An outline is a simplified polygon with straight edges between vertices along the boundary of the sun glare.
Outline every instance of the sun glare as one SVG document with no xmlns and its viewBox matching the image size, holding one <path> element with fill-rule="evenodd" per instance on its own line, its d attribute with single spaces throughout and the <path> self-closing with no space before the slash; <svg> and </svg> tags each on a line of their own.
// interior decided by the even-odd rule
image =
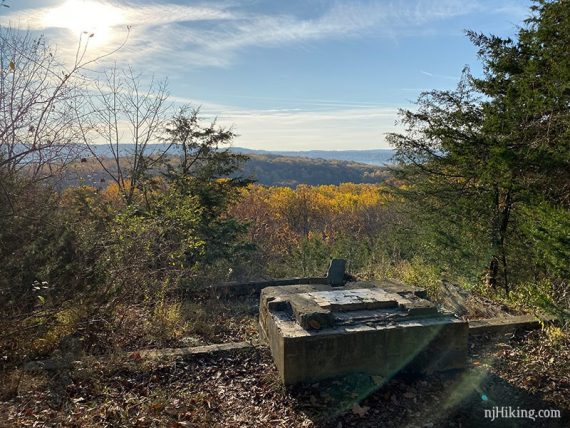
<svg viewBox="0 0 570 428">
<path fill-rule="evenodd" d="M 112 27 L 122 24 L 123 20 L 122 11 L 118 8 L 107 3 L 89 0 L 67 0 L 61 5 L 50 10 L 43 18 L 43 24 L 47 27 L 53 27 L 66 28 L 78 36 L 84 33 L 89 35 L 93 34 L 91 43 L 97 45 L 101 45 L 110 40 Z"/>
</svg>

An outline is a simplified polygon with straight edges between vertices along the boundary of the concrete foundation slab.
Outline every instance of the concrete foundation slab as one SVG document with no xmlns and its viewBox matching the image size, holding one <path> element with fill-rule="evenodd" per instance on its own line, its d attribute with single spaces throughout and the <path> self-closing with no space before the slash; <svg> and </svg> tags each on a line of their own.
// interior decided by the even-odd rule
<svg viewBox="0 0 570 428">
<path fill-rule="evenodd" d="M 402 369 L 425 372 L 463 368 L 467 357 L 468 324 L 450 314 L 439 312 L 432 303 L 418 296 L 422 292 L 387 284 L 388 291 L 382 288 L 382 284 L 355 282 L 339 288 L 321 284 L 268 287 L 262 291 L 260 306 L 260 332 L 269 345 L 283 382 L 288 385 L 300 382 L 310 382 L 351 373 L 361 372 L 389 378 Z"/>
</svg>

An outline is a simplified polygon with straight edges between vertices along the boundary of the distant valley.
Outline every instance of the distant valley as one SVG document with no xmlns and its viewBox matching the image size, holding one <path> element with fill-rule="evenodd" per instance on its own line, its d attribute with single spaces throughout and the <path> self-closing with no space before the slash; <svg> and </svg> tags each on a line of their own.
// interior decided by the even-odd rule
<svg viewBox="0 0 570 428">
<path fill-rule="evenodd" d="M 254 154 L 250 153 L 248 162 L 243 166 L 242 175 L 251 176 L 260 184 L 271 186 L 280 186 L 295 187 L 300 184 L 317 185 L 331 184 L 336 185 L 347 182 L 358 183 L 379 183 L 388 178 L 389 174 L 386 168 L 378 166 L 349 161 L 295 156 L 287 156 L 271 154 Z"/>
<path fill-rule="evenodd" d="M 364 156 L 360 151 L 337 151 L 283 152 L 275 153 L 238 148 L 231 148 L 237 152 L 246 154 L 249 158 L 240 172 L 241 175 L 254 179 L 257 183 L 269 186 L 278 186 L 295 187 L 300 184 L 317 185 L 331 184 L 336 185 L 346 182 L 359 183 L 379 183 L 390 177 L 386 167 L 380 166 L 382 157 L 387 161 L 392 155 L 390 150 L 367 151 L 371 152 L 367 163 L 354 161 L 353 158 L 360 159 Z M 85 161 L 73 168 L 66 178 L 64 186 L 83 184 L 104 187 L 111 181 L 109 175 L 102 169 L 93 156 L 84 153 Z M 112 158 L 107 146 L 96 146 L 96 152 L 99 157 L 106 158 Z M 163 146 L 155 145 L 149 148 L 149 152 L 160 152 Z M 125 145 L 122 149 L 122 156 L 129 157 L 129 148 Z M 177 151 L 176 148 L 170 150 L 171 156 L 176 156 Z M 112 168 L 110 160 L 108 167 Z"/>
<path fill-rule="evenodd" d="M 382 166 L 389 165 L 393 163 L 394 150 L 390 149 L 354 150 L 318 150 L 296 151 L 262 150 L 257 150 L 240 147 L 232 147 L 231 150 L 235 152 L 247 155 L 261 155 L 265 156 L 276 155 L 288 157 L 293 157 L 330 160 L 357 162 L 371 165 Z M 104 145 L 93 146 L 97 154 L 103 156 L 109 156 L 112 154 L 108 146 Z M 162 144 L 151 144 L 147 146 L 149 151 L 162 151 L 166 147 Z M 132 144 L 121 144 L 121 151 L 127 154 L 133 149 Z M 172 147 L 169 152 L 176 155 L 178 147 Z"/>
</svg>

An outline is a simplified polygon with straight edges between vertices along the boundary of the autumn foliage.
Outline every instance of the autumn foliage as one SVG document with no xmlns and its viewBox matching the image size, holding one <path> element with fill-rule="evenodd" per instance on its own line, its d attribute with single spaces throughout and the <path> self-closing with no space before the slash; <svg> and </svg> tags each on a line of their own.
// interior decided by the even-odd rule
<svg viewBox="0 0 570 428">
<path fill-rule="evenodd" d="M 382 234 L 383 229 L 390 217 L 390 194 L 385 185 L 344 183 L 338 186 L 331 185 L 313 186 L 301 185 L 294 189 L 287 187 L 269 187 L 253 185 L 243 190 L 242 198 L 232 207 L 232 214 L 249 224 L 249 240 L 258 246 L 258 256 L 256 261 L 261 272 L 271 276 L 291 274 L 318 274 L 322 272 L 331 256 L 347 257 L 353 268 L 360 269 L 368 262 L 362 258 L 362 251 L 371 251 Z"/>
</svg>

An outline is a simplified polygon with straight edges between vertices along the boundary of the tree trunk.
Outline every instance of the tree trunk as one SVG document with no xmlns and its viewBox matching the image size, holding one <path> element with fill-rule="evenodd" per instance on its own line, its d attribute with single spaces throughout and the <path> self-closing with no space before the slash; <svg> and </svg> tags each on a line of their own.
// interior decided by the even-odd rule
<svg viewBox="0 0 570 428">
<path fill-rule="evenodd" d="M 512 205 L 512 190 L 510 187 L 502 197 L 500 188 L 496 185 L 494 193 L 494 214 L 492 232 L 492 243 L 493 255 L 489 265 L 486 284 L 496 289 L 498 283 L 499 271 L 499 262 L 501 265 L 503 284 L 504 289 L 508 294 L 509 290 L 508 261 L 506 255 L 506 243 Z"/>
<path fill-rule="evenodd" d="M 487 286 L 492 287 L 496 291 L 498 272 L 498 265 L 499 267 L 498 261 L 496 257 L 493 257 L 490 262 L 486 279 Z"/>
<path fill-rule="evenodd" d="M 500 249 L 502 265 L 504 285 L 505 291 L 508 295 L 509 291 L 509 285 L 508 268 L 506 250 L 506 241 L 511 212 L 512 204 L 511 188 L 509 188 L 505 197 L 505 201 L 502 209 L 501 216 L 501 222 L 499 234 L 500 238 Z"/>
</svg>

